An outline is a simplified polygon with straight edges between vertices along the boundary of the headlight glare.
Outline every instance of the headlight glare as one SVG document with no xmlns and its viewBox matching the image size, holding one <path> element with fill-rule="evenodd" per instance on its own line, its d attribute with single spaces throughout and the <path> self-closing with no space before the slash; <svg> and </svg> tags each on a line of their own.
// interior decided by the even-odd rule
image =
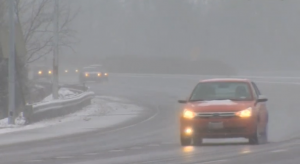
<svg viewBox="0 0 300 164">
<path fill-rule="evenodd" d="M 247 118 L 252 116 L 252 108 L 250 107 L 246 109 L 238 112 L 237 111 L 236 115 L 243 118 Z"/>
<path fill-rule="evenodd" d="M 193 119 L 195 116 L 196 115 L 193 111 L 189 110 L 184 110 L 183 115 L 184 118 L 189 119 Z"/>
</svg>

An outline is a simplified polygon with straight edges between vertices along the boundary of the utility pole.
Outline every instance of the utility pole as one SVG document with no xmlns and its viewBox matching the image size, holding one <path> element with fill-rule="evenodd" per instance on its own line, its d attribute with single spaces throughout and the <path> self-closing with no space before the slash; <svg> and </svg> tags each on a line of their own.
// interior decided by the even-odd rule
<svg viewBox="0 0 300 164">
<path fill-rule="evenodd" d="M 8 124 L 14 124 L 15 122 L 15 106 L 16 108 L 15 101 L 15 75 L 16 77 L 15 71 L 16 73 L 15 66 L 15 18 L 14 13 L 15 15 L 15 9 L 14 0 L 8 0 L 9 2 L 9 10 L 10 28 L 10 49 L 9 62 L 9 66 L 8 70 L 9 72 L 8 76 L 9 82 L 9 94 L 8 117 Z"/>
<path fill-rule="evenodd" d="M 53 57 L 53 92 L 52 90 L 53 97 L 54 99 L 58 99 L 58 52 L 59 34 L 59 0 L 55 0 L 54 3 L 53 25 L 54 27 L 54 37 L 53 44 L 54 42 Z"/>
</svg>

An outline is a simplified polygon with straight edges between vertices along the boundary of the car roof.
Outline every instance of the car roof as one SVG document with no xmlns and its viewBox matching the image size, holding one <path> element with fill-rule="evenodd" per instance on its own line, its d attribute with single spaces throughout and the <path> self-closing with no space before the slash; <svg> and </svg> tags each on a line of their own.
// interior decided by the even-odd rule
<svg viewBox="0 0 300 164">
<path fill-rule="evenodd" d="M 37 66 L 39 67 L 34 67 L 34 69 L 51 69 L 51 67 L 43 66 Z"/>
<path fill-rule="evenodd" d="M 248 83 L 252 81 L 248 79 L 238 78 L 213 78 L 211 79 L 206 79 L 199 81 L 202 82 L 244 82 Z"/>
<path fill-rule="evenodd" d="M 102 65 L 91 65 L 88 67 L 102 67 Z"/>
<path fill-rule="evenodd" d="M 97 69 L 97 67 L 83 67 L 83 69 Z"/>
</svg>

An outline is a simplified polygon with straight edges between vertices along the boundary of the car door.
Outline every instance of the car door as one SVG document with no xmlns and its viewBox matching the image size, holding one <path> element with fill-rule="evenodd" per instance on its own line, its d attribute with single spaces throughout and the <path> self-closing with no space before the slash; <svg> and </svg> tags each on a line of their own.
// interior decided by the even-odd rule
<svg viewBox="0 0 300 164">
<path fill-rule="evenodd" d="M 256 104 L 257 110 L 258 108 L 258 112 L 260 123 L 264 126 L 266 126 L 268 122 L 268 113 L 267 109 L 266 102 L 259 102 Z M 255 91 L 256 96 L 258 99 L 260 95 L 262 95 L 261 91 L 259 89 L 255 83 L 253 82 L 251 82 Z"/>
</svg>

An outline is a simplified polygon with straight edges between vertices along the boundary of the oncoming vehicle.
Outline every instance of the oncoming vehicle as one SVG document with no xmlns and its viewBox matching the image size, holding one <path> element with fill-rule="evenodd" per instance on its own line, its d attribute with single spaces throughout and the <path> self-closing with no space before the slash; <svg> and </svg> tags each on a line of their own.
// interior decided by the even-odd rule
<svg viewBox="0 0 300 164">
<path fill-rule="evenodd" d="M 53 70 L 45 66 L 38 66 L 39 67 L 35 67 L 33 70 L 33 79 L 39 79 L 44 78 L 42 79 L 47 79 L 51 80 L 53 72 L 51 71 Z"/>
<path fill-rule="evenodd" d="M 87 81 L 94 81 L 99 82 L 106 81 L 107 79 L 107 73 L 104 73 L 103 71 L 96 67 L 84 67 L 80 73 L 79 74 L 79 79 L 81 83 L 85 83 Z"/>
<path fill-rule="evenodd" d="M 182 146 L 191 145 L 201 145 L 204 138 L 237 138 L 242 137 L 248 139 L 250 144 L 259 144 L 266 143 L 268 139 L 268 112 L 266 107 L 266 103 L 268 100 L 260 91 L 255 83 L 247 79 L 208 79 L 199 82 L 196 86 L 187 100 L 179 100 L 178 103 L 184 103 L 184 108 L 180 117 L 180 132 L 181 144 Z"/>
<path fill-rule="evenodd" d="M 108 72 L 104 67 L 105 66 L 103 66 L 99 64 L 93 64 L 95 65 L 91 65 L 87 67 L 92 67 L 98 69 L 101 73 L 102 76 L 103 74 L 102 78 L 104 81 L 108 81 L 108 75 L 109 77 Z"/>
</svg>

